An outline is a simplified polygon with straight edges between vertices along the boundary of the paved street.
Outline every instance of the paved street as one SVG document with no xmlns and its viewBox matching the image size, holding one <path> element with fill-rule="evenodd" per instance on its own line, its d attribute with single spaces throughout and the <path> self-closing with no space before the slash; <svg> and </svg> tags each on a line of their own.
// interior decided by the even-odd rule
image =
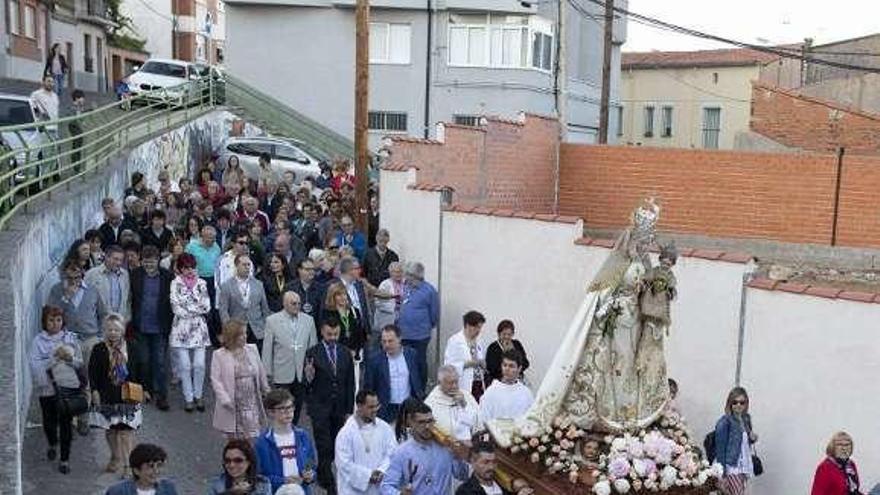
<svg viewBox="0 0 880 495">
<path fill-rule="evenodd" d="M 179 389 L 172 389 L 170 393 L 172 408 L 169 412 L 161 412 L 151 404 L 144 406 L 144 424 L 138 432 L 138 441 L 154 443 L 165 448 L 169 456 L 165 470 L 166 476 L 175 480 L 180 494 L 201 494 L 205 492 L 207 481 L 219 473 L 221 449 L 224 443 L 223 436 L 211 427 L 213 400 L 209 382 L 206 378 L 207 411 L 203 413 L 196 412 L 189 414 L 183 411 L 183 403 Z M 24 494 L 102 495 L 106 487 L 119 479 L 118 475 L 104 473 L 103 469 L 109 458 L 109 453 L 102 430 L 93 429 L 88 437 L 82 437 L 75 433 L 71 456 L 71 474 L 63 475 L 57 471 L 57 462 L 48 462 L 45 457 L 47 443 L 40 427 L 28 427 L 26 434 L 23 457 Z M 40 421 L 38 414 L 30 418 L 34 421 Z"/>
</svg>

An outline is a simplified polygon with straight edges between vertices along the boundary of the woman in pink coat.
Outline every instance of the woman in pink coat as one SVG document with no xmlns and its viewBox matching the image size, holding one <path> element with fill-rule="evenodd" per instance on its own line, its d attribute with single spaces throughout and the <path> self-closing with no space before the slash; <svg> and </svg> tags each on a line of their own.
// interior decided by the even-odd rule
<svg viewBox="0 0 880 495">
<path fill-rule="evenodd" d="M 211 365 L 211 381 L 216 397 L 213 419 L 213 427 L 225 433 L 230 438 L 253 438 L 257 436 L 267 421 L 262 402 L 262 395 L 269 391 L 269 385 L 257 347 L 252 344 L 246 344 L 246 323 L 232 319 L 225 325 L 222 336 L 224 347 L 214 352 Z"/>
</svg>

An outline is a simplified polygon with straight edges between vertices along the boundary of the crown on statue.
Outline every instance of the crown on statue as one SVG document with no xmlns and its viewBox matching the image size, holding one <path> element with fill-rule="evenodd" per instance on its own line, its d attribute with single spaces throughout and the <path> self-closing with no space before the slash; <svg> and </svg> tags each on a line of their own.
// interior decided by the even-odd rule
<svg viewBox="0 0 880 495">
<path fill-rule="evenodd" d="M 649 238 L 653 237 L 659 217 L 660 211 L 660 207 L 654 202 L 654 198 L 650 198 L 645 200 L 642 205 L 635 209 L 632 220 L 633 224 L 633 229 L 636 237 L 641 238 Z"/>
</svg>

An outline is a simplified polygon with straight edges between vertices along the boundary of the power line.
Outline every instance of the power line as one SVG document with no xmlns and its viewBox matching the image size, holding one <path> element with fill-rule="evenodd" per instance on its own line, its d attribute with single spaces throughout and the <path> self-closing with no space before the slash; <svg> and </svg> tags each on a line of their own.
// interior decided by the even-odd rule
<svg viewBox="0 0 880 495">
<path fill-rule="evenodd" d="M 880 73 L 880 68 L 868 67 L 849 64 L 828 60 L 819 59 L 773 47 L 768 47 L 739 41 L 677 25 L 651 17 L 636 13 L 620 7 L 614 6 L 614 11 L 627 16 L 634 21 L 654 28 L 669 31 L 749 49 L 760 52 L 772 54 L 785 58 L 791 58 L 808 62 L 818 65 L 824 65 L 844 69 L 875 73 Z M 587 0 L 588 2 L 605 7 L 605 2 L 601 0 Z M 582 14 L 586 11 L 579 4 L 575 9 Z M 575 0 L 567 0 L 574 6 Z"/>
</svg>

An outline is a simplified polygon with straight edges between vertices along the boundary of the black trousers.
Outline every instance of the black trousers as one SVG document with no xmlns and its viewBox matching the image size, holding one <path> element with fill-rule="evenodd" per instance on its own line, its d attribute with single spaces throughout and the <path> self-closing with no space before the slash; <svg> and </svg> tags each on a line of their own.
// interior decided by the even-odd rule
<svg viewBox="0 0 880 495">
<path fill-rule="evenodd" d="M 57 405 L 57 400 L 55 396 L 39 397 L 39 399 L 42 415 L 43 429 L 50 447 L 54 448 L 59 445 L 59 432 L 60 434 L 60 459 L 63 463 L 69 460 L 72 437 L 72 416 L 60 415 Z"/>
<path fill-rule="evenodd" d="M 318 457 L 317 478 L 319 485 L 327 491 L 328 495 L 336 495 L 335 481 L 332 468 L 335 457 L 335 440 L 338 433 L 344 424 L 345 414 L 335 405 L 332 409 L 319 408 L 314 412 L 310 406 L 309 413 L 312 421 L 312 425 Z"/>
<path fill-rule="evenodd" d="M 295 409 L 293 421 L 293 425 L 298 425 L 305 399 L 306 393 L 305 385 L 299 381 L 295 381 L 288 384 L 274 384 L 274 387 L 288 390 L 294 398 L 294 405 Z"/>
<path fill-rule="evenodd" d="M 222 332 L 219 314 L 216 308 L 216 291 L 214 277 L 202 277 L 202 279 L 206 281 L 208 294 L 211 302 L 211 309 L 206 316 L 210 339 L 212 344 L 215 348 L 219 348 L 221 346 L 219 338 Z"/>
</svg>

